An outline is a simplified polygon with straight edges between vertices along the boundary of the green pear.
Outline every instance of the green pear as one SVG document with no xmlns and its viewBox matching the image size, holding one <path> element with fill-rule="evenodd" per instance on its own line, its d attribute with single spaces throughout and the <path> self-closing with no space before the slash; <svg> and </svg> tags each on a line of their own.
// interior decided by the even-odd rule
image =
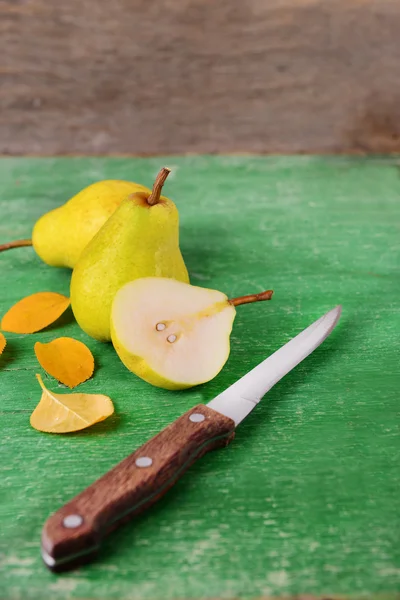
<svg viewBox="0 0 400 600">
<path fill-rule="evenodd" d="M 182 389 L 204 383 L 215 377 L 223 367 L 227 360 L 230 352 L 230 336 L 236 313 L 235 307 L 241 304 L 270 299 L 273 292 L 269 290 L 258 294 L 240 297 L 229 300 L 225 294 L 219 291 L 194 286 L 167 278 L 148 277 L 126 283 L 115 295 L 111 313 L 111 334 L 114 347 L 119 357 L 126 367 L 141 378 L 155 386 L 173 390 Z"/>
<path fill-rule="evenodd" d="M 32 234 L 32 244 L 36 252 L 43 261 L 52 266 L 73 268 L 87 245 L 125 198 L 130 194 L 141 191 L 150 193 L 149 189 L 137 183 L 119 180 L 105 180 L 90 185 L 82 190 L 63 205 L 43 215 L 35 224 Z"/>
<path fill-rule="evenodd" d="M 76 320 L 83 330 L 91 336 L 102 341 L 110 341 L 110 317 L 112 302 L 117 291 L 126 283 L 137 278 L 151 276 L 167 277 L 188 282 L 188 273 L 179 248 L 179 218 L 177 208 L 171 200 L 161 195 L 161 189 L 170 170 L 164 168 L 159 173 L 154 184 L 152 192 L 137 192 L 125 199 L 84 250 L 73 271 L 71 282 L 71 304 Z"/>
</svg>

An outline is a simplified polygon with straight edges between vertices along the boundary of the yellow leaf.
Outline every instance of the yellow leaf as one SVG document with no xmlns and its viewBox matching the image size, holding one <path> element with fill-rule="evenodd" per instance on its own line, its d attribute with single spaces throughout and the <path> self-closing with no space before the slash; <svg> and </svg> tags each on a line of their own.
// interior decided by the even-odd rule
<svg viewBox="0 0 400 600">
<path fill-rule="evenodd" d="M 6 339 L 4 335 L 0 332 L 0 356 L 4 350 L 6 346 Z"/>
<path fill-rule="evenodd" d="M 66 433 L 81 430 L 105 419 L 114 412 L 113 404 L 110 398 L 104 395 L 79 393 L 69 394 L 57 394 L 48 390 L 44 385 L 40 375 L 36 375 L 43 391 L 41 399 L 30 418 L 30 423 L 32 427 L 40 431 L 51 433 Z"/>
<path fill-rule="evenodd" d="M 36 342 L 34 348 L 37 359 L 45 371 L 54 377 L 59 381 L 72 388 L 85 381 L 92 376 L 94 369 L 94 359 L 92 354 L 85 344 L 72 338 L 66 337 L 60 337 L 48 343 L 44 343 Z"/>
<path fill-rule="evenodd" d="M 52 292 L 40 292 L 24 298 L 15 304 L 4 316 L 1 322 L 1 328 L 6 331 L 25 334 L 34 333 L 43 329 L 57 320 L 68 307 L 70 303 L 70 299 L 60 294 Z"/>
</svg>

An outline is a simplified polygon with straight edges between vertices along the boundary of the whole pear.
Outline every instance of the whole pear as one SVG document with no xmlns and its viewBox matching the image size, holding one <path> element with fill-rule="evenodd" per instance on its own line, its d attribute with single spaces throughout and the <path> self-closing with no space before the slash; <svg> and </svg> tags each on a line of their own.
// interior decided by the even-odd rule
<svg viewBox="0 0 400 600">
<path fill-rule="evenodd" d="M 52 266 L 73 268 L 82 254 L 83 250 L 123 200 L 130 194 L 140 191 L 150 193 L 149 189 L 139 184 L 121 180 L 103 180 L 90 185 L 82 190 L 63 205 L 43 215 L 35 224 L 32 234 L 32 244 L 36 252 L 43 261 Z"/>
<path fill-rule="evenodd" d="M 152 192 L 136 192 L 125 199 L 87 246 L 83 252 L 73 271 L 71 282 L 71 305 L 76 319 L 81 328 L 92 337 L 102 341 L 110 341 L 110 318 L 112 302 L 117 291 L 127 282 L 138 278 L 151 276 L 172 278 L 184 282 L 189 282 L 188 273 L 179 248 L 179 217 L 177 208 L 171 200 L 161 195 L 161 189 L 170 169 L 163 168 L 159 173 L 154 184 Z"/>
</svg>

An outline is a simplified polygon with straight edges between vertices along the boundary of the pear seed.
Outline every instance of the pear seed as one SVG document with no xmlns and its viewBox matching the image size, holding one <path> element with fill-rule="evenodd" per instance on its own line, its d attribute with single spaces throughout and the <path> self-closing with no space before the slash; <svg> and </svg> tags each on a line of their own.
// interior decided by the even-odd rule
<svg viewBox="0 0 400 600">
<path fill-rule="evenodd" d="M 176 341 L 177 337 L 176 335 L 172 334 L 167 337 L 167 341 L 170 343 L 174 343 Z"/>
<path fill-rule="evenodd" d="M 163 323 L 157 323 L 156 328 L 157 331 L 163 331 L 166 327 L 167 326 Z"/>
</svg>

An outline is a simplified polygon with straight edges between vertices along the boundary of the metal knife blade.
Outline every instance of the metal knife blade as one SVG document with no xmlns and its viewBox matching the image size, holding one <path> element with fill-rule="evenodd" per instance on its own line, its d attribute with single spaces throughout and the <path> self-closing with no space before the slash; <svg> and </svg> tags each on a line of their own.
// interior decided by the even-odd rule
<svg viewBox="0 0 400 600">
<path fill-rule="evenodd" d="M 335 327 L 341 315 L 341 306 L 339 305 L 324 315 L 257 366 L 207 404 L 212 409 L 234 420 L 236 426 L 248 415 L 268 391 L 281 379 L 319 346 L 325 340 Z"/>
</svg>

